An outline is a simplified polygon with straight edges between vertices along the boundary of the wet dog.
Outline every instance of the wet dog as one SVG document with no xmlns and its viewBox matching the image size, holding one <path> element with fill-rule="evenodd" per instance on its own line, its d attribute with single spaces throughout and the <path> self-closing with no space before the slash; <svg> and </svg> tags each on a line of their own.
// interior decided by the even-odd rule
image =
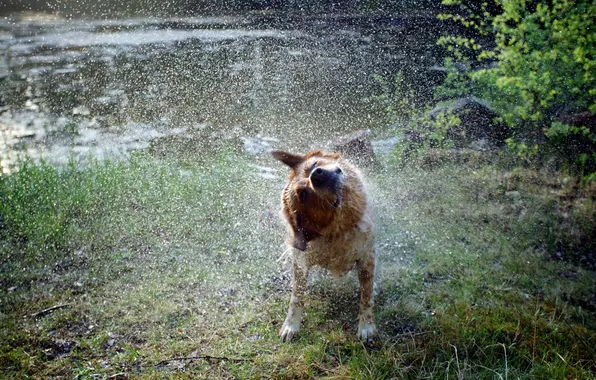
<svg viewBox="0 0 596 380">
<path fill-rule="evenodd" d="M 292 254 L 292 293 L 287 316 L 279 333 L 283 341 L 290 341 L 299 332 L 302 318 L 308 271 L 312 266 L 318 266 L 328 269 L 336 278 L 355 268 L 358 272 L 361 291 L 358 329 L 357 336 L 365 340 L 371 339 L 376 331 L 373 312 L 373 281 L 375 265 L 375 256 L 372 214 L 360 172 L 354 166 L 337 154 L 317 150 L 301 155 L 278 151 L 272 152 L 273 156 L 290 167 L 290 175 L 282 194 L 282 211 L 288 227 L 288 238 L 287 242 Z"/>
</svg>

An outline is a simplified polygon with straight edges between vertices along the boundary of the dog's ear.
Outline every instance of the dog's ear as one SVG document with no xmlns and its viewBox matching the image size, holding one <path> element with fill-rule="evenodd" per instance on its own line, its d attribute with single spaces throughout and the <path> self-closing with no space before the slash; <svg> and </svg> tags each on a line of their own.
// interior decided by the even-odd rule
<svg viewBox="0 0 596 380">
<path fill-rule="evenodd" d="M 297 155 L 286 152 L 280 151 L 272 151 L 273 157 L 282 162 L 291 168 L 295 168 L 301 164 L 306 160 L 306 157 L 302 155 Z"/>
</svg>

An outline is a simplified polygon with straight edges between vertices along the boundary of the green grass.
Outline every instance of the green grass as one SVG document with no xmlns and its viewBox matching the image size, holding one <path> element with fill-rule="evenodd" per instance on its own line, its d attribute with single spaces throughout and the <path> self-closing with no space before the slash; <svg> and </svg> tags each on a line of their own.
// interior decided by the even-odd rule
<svg viewBox="0 0 596 380">
<path fill-rule="evenodd" d="M 227 152 L 195 164 L 140 155 L 126 163 L 90 162 L 82 170 L 73 165 L 58 170 L 47 165 L 23 164 L 15 175 L 0 177 L 0 375 L 9 378 L 60 376 L 70 378 L 107 378 L 111 376 L 202 378 L 294 378 L 327 377 L 368 379 L 397 378 L 591 378 L 596 377 L 596 298 L 596 275 L 590 268 L 594 241 L 594 198 L 588 185 L 579 185 L 561 175 L 517 170 L 502 172 L 489 165 L 474 170 L 452 164 L 425 170 L 410 168 L 368 174 L 376 211 L 378 259 L 376 314 L 381 336 L 374 343 L 364 345 L 355 339 L 358 289 L 354 274 L 335 282 L 319 272 L 310 277 L 304 326 L 296 342 L 284 345 L 277 336 L 289 299 L 289 274 L 278 259 L 283 250 L 284 228 L 275 212 L 285 175 L 281 169 L 278 180 L 263 180 L 251 173 L 250 159 Z M 62 307 L 35 316 L 53 305 Z"/>
</svg>

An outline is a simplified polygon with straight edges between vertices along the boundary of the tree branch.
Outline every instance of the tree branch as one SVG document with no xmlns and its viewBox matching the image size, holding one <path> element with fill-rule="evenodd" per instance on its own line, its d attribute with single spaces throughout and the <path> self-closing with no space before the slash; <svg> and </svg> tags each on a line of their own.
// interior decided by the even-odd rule
<svg viewBox="0 0 596 380">
<path fill-rule="evenodd" d="M 58 309 L 65 308 L 71 306 L 70 304 L 58 304 L 60 305 L 55 305 L 55 306 L 44 309 L 36 313 L 30 315 L 31 318 L 35 318 L 40 317 L 44 315 L 48 314 Z"/>
</svg>

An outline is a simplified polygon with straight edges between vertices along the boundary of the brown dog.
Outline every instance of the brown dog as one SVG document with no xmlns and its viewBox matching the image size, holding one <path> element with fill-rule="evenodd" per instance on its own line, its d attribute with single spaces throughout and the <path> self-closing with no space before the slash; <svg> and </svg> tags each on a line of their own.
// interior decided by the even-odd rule
<svg viewBox="0 0 596 380">
<path fill-rule="evenodd" d="M 272 152 L 273 156 L 290 167 L 291 171 L 288 181 L 282 193 L 282 211 L 288 225 L 288 241 L 292 254 L 292 294 L 286 319 L 279 333 L 283 341 L 290 341 L 299 331 L 302 317 L 308 270 L 311 266 L 319 266 L 327 269 L 337 277 L 350 271 L 353 267 L 357 267 L 361 290 L 358 332 L 358 337 L 365 340 L 370 340 L 376 331 L 373 313 L 373 283 L 375 260 L 372 213 L 359 171 L 337 153 L 329 153 L 316 150 L 303 155 L 296 155 L 279 151 Z"/>
</svg>

